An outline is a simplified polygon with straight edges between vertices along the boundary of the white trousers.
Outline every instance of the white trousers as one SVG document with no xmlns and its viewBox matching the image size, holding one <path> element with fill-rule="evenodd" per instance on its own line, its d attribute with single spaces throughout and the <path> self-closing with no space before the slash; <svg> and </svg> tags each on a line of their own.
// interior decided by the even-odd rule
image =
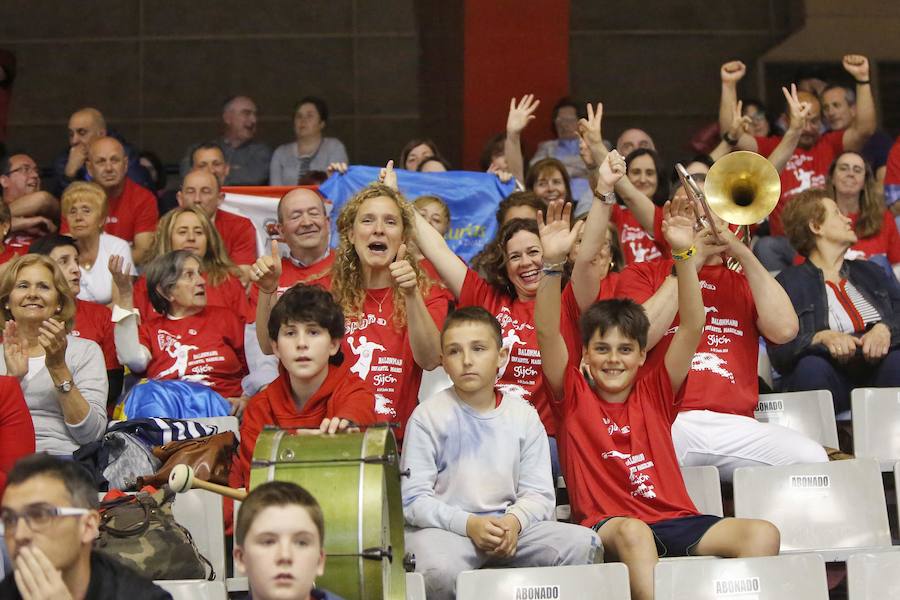
<svg viewBox="0 0 900 600">
<path fill-rule="evenodd" d="M 718 468 L 723 481 L 732 481 L 734 468 L 748 466 L 768 466 L 827 462 L 828 458 L 824 448 L 817 442 L 796 431 L 776 424 L 762 423 L 748 417 L 702 410 L 680 412 L 672 426 L 672 436 L 679 463 L 683 466 L 697 466 L 712 465 Z"/>
<path fill-rule="evenodd" d="M 548 521 L 543 521 L 532 525 L 520 535 L 515 555 L 505 559 L 494 559 L 477 548 L 469 538 L 439 528 L 405 528 L 406 551 L 414 553 L 416 558 L 416 572 L 422 573 L 425 580 L 427 600 L 451 600 L 455 599 L 456 579 L 462 571 L 478 569 L 485 566 L 498 567 L 530 567 L 591 564 L 602 561 L 602 549 L 599 537 L 593 530 L 578 525 Z"/>
</svg>

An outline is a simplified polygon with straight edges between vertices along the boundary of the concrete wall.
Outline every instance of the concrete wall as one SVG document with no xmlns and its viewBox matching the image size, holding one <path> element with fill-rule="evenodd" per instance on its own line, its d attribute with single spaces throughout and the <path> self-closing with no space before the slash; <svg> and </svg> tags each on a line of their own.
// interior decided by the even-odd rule
<svg viewBox="0 0 900 600">
<path fill-rule="evenodd" d="M 222 100 L 231 94 L 250 93 L 260 105 L 259 136 L 273 146 L 292 140 L 292 106 L 301 97 L 311 93 L 326 98 L 332 115 L 326 132 L 343 140 L 353 161 L 374 164 L 398 153 L 403 144 L 418 131 L 418 44 L 412 0 L 81 0 L 3 0 L 0 4 L 0 46 L 15 51 L 19 63 L 10 118 L 9 148 L 29 150 L 43 165 L 66 146 L 66 118 L 75 109 L 87 104 L 99 107 L 113 126 L 139 147 L 156 151 L 166 162 L 178 161 L 188 143 L 209 139 L 219 132 Z"/>
</svg>

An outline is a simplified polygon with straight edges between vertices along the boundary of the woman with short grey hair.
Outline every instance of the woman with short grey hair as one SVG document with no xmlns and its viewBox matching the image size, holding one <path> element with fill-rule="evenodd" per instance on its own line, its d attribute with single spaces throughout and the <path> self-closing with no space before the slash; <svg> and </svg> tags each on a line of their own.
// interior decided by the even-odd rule
<svg viewBox="0 0 900 600">
<path fill-rule="evenodd" d="M 108 263 L 120 298 L 114 309 L 115 336 L 119 360 L 135 372 L 145 372 L 149 378 L 160 380 L 178 380 L 198 383 L 209 387 L 231 403 L 233 414 L 240 414 L 248 398 L 242 396 L 241 380 L 247 373 L 244 351 L 244 325 L 231 309 L 207 305 L 206 284 L 202 276 L 202 265 L 196 256 L 186 250 L 176 250 L 159 256 L 147 265 L 145 272 L 149 298 L 158 315 L 151 315 L 138 325 L 138 313 L 134 310 L 132 285 L 123 257 L 112 257 Z"/>
</svg>

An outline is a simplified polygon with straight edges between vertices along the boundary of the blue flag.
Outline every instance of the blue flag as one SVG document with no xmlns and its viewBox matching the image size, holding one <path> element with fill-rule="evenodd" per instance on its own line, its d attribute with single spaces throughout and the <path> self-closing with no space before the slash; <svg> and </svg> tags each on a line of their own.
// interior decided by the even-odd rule
<svg viewBox="0 0 900 600">
<path fill-rule="evenodd" d="M 504 184 L 493 174 L 478 172 L 454 171 L 443 173 L 422 173 L 396 170 L 400 192 L 410 201 L 422 195 L 436 195 L 446 203 L 451 213 L 451 221 L 446 240 L 450 249 L 467 262 L 479 252 L 487 242 L 493 239 L 497 229 L 496 210 L 499 202 L 515 190 L 514 180 Z M 332 228 L 336 222 L 336 216 L 345 203 L 356 193 L 377 180 L 380 167 L 351 166 L 345 175 L 334 175 L 319 187 L 320 192 L 333 203 Z M 340 236 L 332 229 L 332 244 L 337 245 Z"/>
</svg>

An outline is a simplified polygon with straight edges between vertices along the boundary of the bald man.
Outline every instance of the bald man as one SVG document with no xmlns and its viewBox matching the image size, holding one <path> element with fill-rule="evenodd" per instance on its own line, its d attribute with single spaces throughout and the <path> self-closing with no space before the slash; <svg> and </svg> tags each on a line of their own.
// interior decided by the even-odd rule
<svg viewBox="0 0 900 600">
<path fill-rule="evenodd" d="M 636 128 L 631 128 L 625 130 L 618 138 L 616 144 L 616 149 L 622 156 L 626 156 L 635 150 L 640 149 L 645 149 L 656 150 L 655 145 L 651 137 L 646 131 Z"/>
<path fill-rule="evenodd" d="M 124 141 L 118 134 L 108 132 L 106 121 L 102 113 L 95 108 L 85 107 L 74 112 L 70 117 L 68 123 L 69 148 L 55 159 L 53 165 L 53 181 L 51 190 L 58 198 L 67 185 L 73 181 L 84 180 L 89 177 L 86 166 L 88 148 L 94 140 L 108 135 L 119 140 L 129 157 L 128 176 L 137 184 L 148 189 L 152 189 L 150 174 L 139 162 L 138 152 Z"/>
<path fill-rule="evenodd" d="M 158 217 L 156 197 L 146 189 L 138 185 L 127 176 L 128 157 L 122 144 L 113 137 L 101 137 L 92 141 L 88 147 L 86 165 L 90 178 L 104 188 L 107 194 L 108 210 L 107 222 L 105 228 L 106 233 L 122 238 L 132 244 L 132 255 L 136 264 L 141 265 L 150 258 L 150 251 L 153 244 Z"/>
<path fill-rule="evenodd" d="M 868 58 L 861 55 L 845 55 L 843 59 L 843 67 L 856 81 L 856 117 L 850 126 L 845 129 L 822 134 L 822 109 L 818 97 L 809 92 L 802 91 L 797 95 L 801 103 L 809 103 L 810 111 L 794 142 L 796 146 L 781 170 L 781 199 L 769 218 L 771 235 L 757 240 L 754 251 L 762 264 L 770 271 L 779 271 L 791 265 L 795 253 L 784 235 L 780 214 L 789 200 L 798 193 L 811 188 L 824 187 L 830 165 L 844 150 L 860 152 L 876 128 L 875 107 L 869 79 L 870 73 Z M 721 131 L 728 131 L 737 100 L 737 84 L 746 73 L 746 67 L 741 61 L 732 61 L 722 65 L 720 72 L 722 87 L 719 118 Z M 737 150 L 749 150 L 769 157 L 787 136 L 756 137 L 743 132 L 737 140 L 724 139 Z"/>
<path fill-rule="evenodd" d="M 26 250 L 33 240 L 47 233 L 56 231 L 56 224 L 59 218 L 59 203 L 50 193 L 42 191 L 39 169 L 35 161 L 26 154 L 15 154 L 0 161 L 0 194 L 4 203 L 8 205 L 12 218 L 10 239 L 6 241 L 9 246 Z"/>
<path fill-rule="evenodd" d="M 186 207 L 194 206 L 200 208 L 210 219 L 221 237 L 226 250 L 232 261 L 246 271 L 257 260 L 257 244 L 255 227 L 250 219 L 225 210 L 219 209 L 226 195 L 220 189 L 218 178 L 208 169 L 195 169 L 186 175 L 177 196 L 179 206 Z"/>
</svg>

